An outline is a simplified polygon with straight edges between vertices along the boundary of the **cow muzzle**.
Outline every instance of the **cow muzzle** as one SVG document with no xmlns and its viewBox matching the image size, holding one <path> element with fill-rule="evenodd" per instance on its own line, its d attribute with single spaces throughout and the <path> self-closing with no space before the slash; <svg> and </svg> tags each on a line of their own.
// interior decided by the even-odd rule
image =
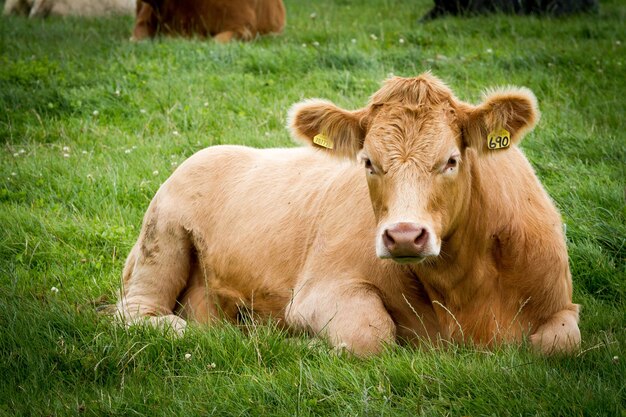
<svg viewBox="0 0 626 417">
<path fill-rule="evenodd" d="M 429 256 L 438 255 L 438 250 L 434 250 L 433 237 L 428 227 L 423 226 L 416 223 L 408 222 L 400 222 L 389 225 L 383 229 L 381 241 L 382 245 L 379 244 L 378 256 L 382 258 L 390 258 L 400 263 L 420 262 L 425 258 Z"/>
</svg>

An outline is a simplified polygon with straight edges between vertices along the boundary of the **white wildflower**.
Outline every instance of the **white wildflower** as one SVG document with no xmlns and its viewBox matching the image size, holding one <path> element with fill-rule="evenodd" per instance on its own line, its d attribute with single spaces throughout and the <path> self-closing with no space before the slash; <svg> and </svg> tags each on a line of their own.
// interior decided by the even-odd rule
<svg viewBox="0 0 626 417">
<path fill-rule="evenodd" d="M 186 360 L 190 360 L 192 355 L 190 353 L 186 353 L 184 356 L 184 357 Z"/>
<path fill-rule="evenodd" d="M 133 151 L 131 149 L 127 149 L 124 151 L 126 154 L 129 154 Z"/>
<path fill-rule="evenodd" d="M 351 41 L 352 44 L 356 44 L 357 40 L 354 38 L 352 38 Z"/>
<path fill-rule="evenodd" d="M 370 38 L 375 41 L 379 38 L 374 34 L 370 34 Z"/>
<path fill-rule="evenodd" d="M 99 111 L 98 110 L 94 110 L 92 114 L 94 115 L 92 116 L 97 116 L 99 115 Z"/>
<path fill-rule="evenodd" d="M 24 154 L 26 151 L 24 149 L 20 149 L 19 152 L 19 154 Z"/>
<path fill-rule="evenodd" d="M 11 172 L 11 176 L 17 176 L 17 173 L 15 172 Z"/>
<path fill-rule="evenodd" d="M 64 153 L 63 156 L 65 158 L 69 158 L 70 156 L 70 154 L 68 153 Z"/>
<path fill-rule="evenodd" d="M 69 152 L 70 150 L 71 149 L 67 146 L 65 146 L 61 149 L 65 152 Z"/>
<path fill-rule="evenodd" d="M 180 133 L 176 130 L 175 130 L 172 132 L 174 136 L 178 136 L 179 134 Z"/>
<path fill-rule="evenodd" d="M 154 175 L 158 175 L 159 173 L 159 171 L 157 170 L 155 170 L 151 173 Z"/>
<path fill-rule="evenodd" d="M 400 44 L 404 44 L 405 42 L 404 38 L 399 38 L 399 42 Z"/>
<path fill-rule="evenodd" d="M 57 287 L 53 286 L 52 288 L 51 286 L 51 292 L 55 294 L 56 294 L 60 291 L 59 290 Z"/>
<path fill-rule="evenodd" d="M 317 48 L 320 45 L 319 42 L 315 41 L 312 43 L 313 46 Z"/>
<path fill-rule="evenodd" d="M 309 19 L 315 19 L 317 18 L 317 14 L 314 12 L 312 13 L 311 13 L 309 17 L 311 18 Z"/>
<path fill-rule="evenodd" d="M 491 48 L 487 48 L 489 49 L 486 49 L 486 53 L 491 54 L 493 53 L 493 50 Z"/>
<path fill-rule="evenodd" d="M 19 155 L 19 153 L 13 153 L 14 158 L 15 157 L 18 157 Z"/>
<path fill-rule="evenodd" d="M 140 113 L 142 114 L 146 114 L 147 113 L 146 109 L 140 109 Z"/>
</svg>

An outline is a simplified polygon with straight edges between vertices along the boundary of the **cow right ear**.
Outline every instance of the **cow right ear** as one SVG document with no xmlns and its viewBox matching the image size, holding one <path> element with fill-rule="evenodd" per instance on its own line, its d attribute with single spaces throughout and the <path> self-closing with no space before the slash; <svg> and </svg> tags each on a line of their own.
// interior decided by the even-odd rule
<svg viewBox="0 0 626 417">
<path fill-rule="evenodd" d="M 354 159 L 363 146 L 365 136 L 364 119 L 365 110 L 347 111 L 340 108 L 328 101 L 319 99 L 310 99 L 294 105 L 290 110 L 288 118 L 288 127 L 293 137 L 304 143 L 327 151 L 331 154 L 340 157 Z"/>
</svg>

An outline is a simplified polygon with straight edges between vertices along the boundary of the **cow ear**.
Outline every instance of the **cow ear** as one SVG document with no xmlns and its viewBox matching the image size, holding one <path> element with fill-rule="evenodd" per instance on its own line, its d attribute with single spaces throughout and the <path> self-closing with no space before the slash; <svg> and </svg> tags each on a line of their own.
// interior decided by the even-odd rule
<svg viewBox="0 0 626 417">
<path fill-rule="evenodd" d="M 532 129 L 540 118 L 540 114 L 535 96 L 528 88 L 509 88 L 491 91 L 485 94 L 484 102 L 468 111 L 468 117 L 465 127 L 465 137 L 466 145 L 475 148 L 481 153 L 501 149 L 505 149 L 512 145 L 519 143 L 525 134 Z"/>
<path fill-rule="evenodd" d="M 341 109 L 329 101 L 318 99 L 309 99 L 293 106 L 289 112 L 288 121 L 288 126 L 294 138 L 304 143 L 327 151 L 335 156 L 354 159 L 363 146 L 365 136 L 364 119 L 365 110 L 349 111 Z"/>
</svg>

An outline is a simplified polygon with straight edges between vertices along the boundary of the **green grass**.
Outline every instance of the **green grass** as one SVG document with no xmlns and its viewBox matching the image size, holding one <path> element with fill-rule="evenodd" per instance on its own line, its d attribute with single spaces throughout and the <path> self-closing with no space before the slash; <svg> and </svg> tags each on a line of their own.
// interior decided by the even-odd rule
<svg viewBox="0 0 626 417">
<path fill-rule="evenodd" d="M 284 34 L 246 44 L 166 39 L 138 44 L 128 43 L 132 18 L 31 20 L 0 17 L 0 414 L 5 415 L 466 415 L 626 415 L 626 139 L 624 121 L 626 110 L 626 8 L 620 0 L 602 2 L 600 15 L 555 19 L 503 16 L 443 19 L 422 25 L 415 22 L 431 6 L 427 0 L 318 0 L 311 2 L 287 1 L 288 25 Z M 574 284 L 574 300 L 582 305 L 583 353 L 569 358 L 544 358 L 533 355 L 526 347 L 489 352 L 470 347 L 451 346 L 445 349 L 395 347 L 367 361 L 333 353 L 325 344 L 283 334 L 270 324 L 242 330 L 227 324 L 211 328 L 194 328 L 177 341 L 150 329 L 119 329 L 96 312 L 96 305 L 114 300 L 125 256 L 136 239 L 144 210 L 158 187 L 180 162 L 201 148 L 223 142 L 261 147 L 293 146 L 283 125 L 289 105 L 306 97 L 324 97 L 350 109 L 362 106 L 388 74 L 411 76 L 428 69 L 447 81 L 460 98 L 477 103 L 484 88 L 506 84 L 524 85 L 536 92 L 543 115 L 538 127 L 524 141 L 523 148 L 565 218 Z"/>
</svg>

